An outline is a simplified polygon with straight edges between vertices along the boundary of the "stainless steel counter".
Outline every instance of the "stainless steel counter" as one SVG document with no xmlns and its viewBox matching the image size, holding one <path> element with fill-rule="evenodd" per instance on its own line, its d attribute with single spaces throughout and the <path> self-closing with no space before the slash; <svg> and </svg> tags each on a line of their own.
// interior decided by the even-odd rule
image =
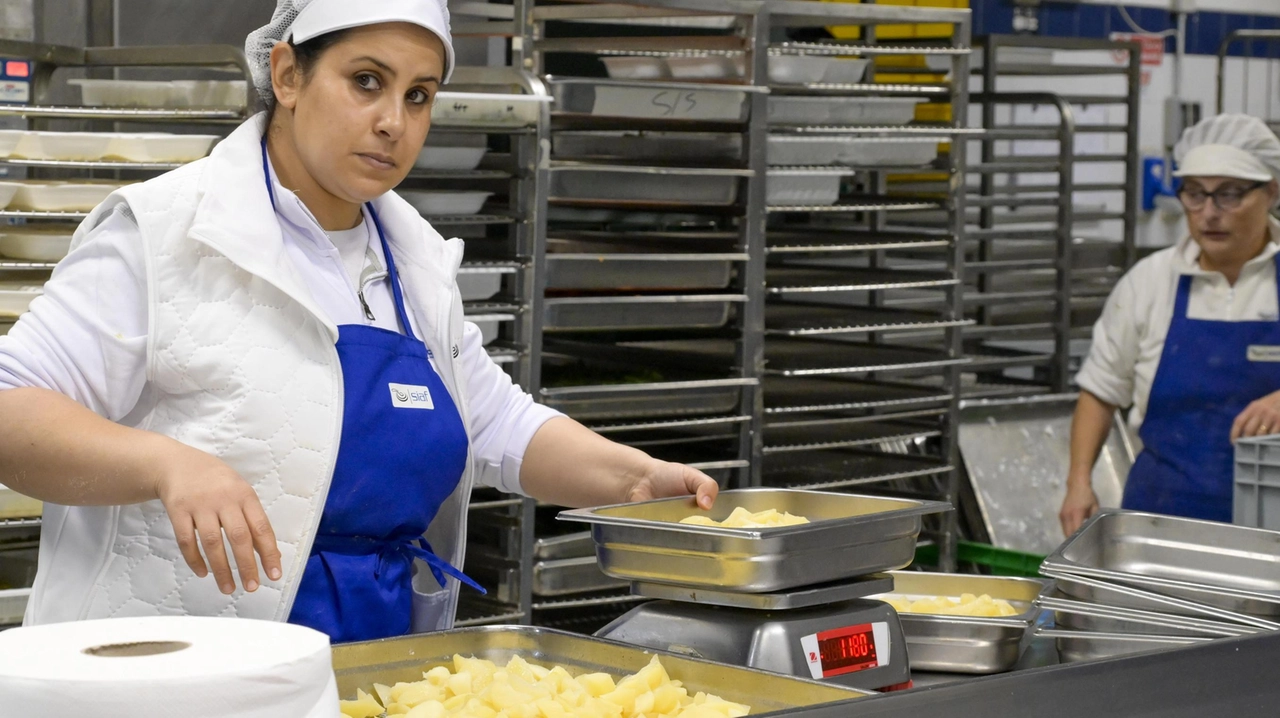
<svg viewBox="0 0 1280 718">
<path fill-rule="evenodd" d="M 935 684 L 930 681 L 917 681 L 918 688 L 860 700 L 854 705 L 829 705 L 787 712 L 789 718 L 913 718 L 928 716 L 955 718 L 1077 718 L 1081 716 L 1187 718 L 1273 716 L 1280 714 L 1280 681 L 1276 681 L 1276 666 L 1280 661 L 1280 632 L 1225 639 L 1180 649 L 1091 662 L 1046 666 L 992 676 Z"/>
</svg>

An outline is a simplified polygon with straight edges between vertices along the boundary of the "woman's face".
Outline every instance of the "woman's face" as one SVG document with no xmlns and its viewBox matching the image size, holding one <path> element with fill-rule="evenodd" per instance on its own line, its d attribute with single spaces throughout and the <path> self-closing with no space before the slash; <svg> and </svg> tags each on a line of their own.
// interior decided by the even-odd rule
<svg viewBox="0 0 1280 718">
<path fill-rule="evenodd" d="M 1234 178 L 1197 176 L 1185 178 L 1180 194 L 1187 210 L 1187 219 L 1190 233 L 1202 250 L 1211 256 L 1232 256 L 1258 251 L 1267 237 L 1268 215 L 1277 198 L 1277 183 L 1273 181 L 1258 187 L 1256 182 Z M 1218 204 L 1233 205 L 1238 199 L 1238 206 L 1226 209 L 1219 208 Z M 1209 193 L 1217 193 L 1218 200 L 1205 196 Z"/>
<path fill-rule="evenodd" d="M 388 23 L 355 28 L 322 53 L 306 77 L 294 75 L 295 81 L 275 88 L 279 105 L 292 110 L 293 142 L 304 169 L 326 192 L 344 201 L 357 204 L 369 201 L 396 187 L 408 173 L 423 146 L 430 126 L 431 107 L 443 76 L 446 55 L 441 40 L 427 29 L 408 23 Z"/>
</svg>

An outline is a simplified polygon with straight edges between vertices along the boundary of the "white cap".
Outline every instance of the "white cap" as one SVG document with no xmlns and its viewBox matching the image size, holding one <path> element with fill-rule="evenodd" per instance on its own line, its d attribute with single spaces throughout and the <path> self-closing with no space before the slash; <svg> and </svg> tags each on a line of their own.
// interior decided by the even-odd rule
<svg viewBox="0 0 1280 718">
<path fill-rule="evenodd" d="M 1176 177 L 1206 176 L 1221 176 L 1262 182 L 1280 178 L 1280 139 L 1258 118 L 1241 114 L 1223 114 L 1205 120 L 1186 130 L 1173 151 L 1177 164 Z"/>
<path fill-rule="evenodd" d="M 445 50 L 445 65 L 442 83 L 449 80 L 455 65 L 455 55 L 451 40 L 450 21 L 446 0 L 277 0 L 277 7 L 270 22 L 246 37 L 245 52 L 256 87 L 264 98 L 272 97 L 270 70 L 270 52 L 276 43 L 288 39 L 298 44 L 330 32 L 388 22 L 404 22 L 419 25 L 439 37 Z"/>
</svg>

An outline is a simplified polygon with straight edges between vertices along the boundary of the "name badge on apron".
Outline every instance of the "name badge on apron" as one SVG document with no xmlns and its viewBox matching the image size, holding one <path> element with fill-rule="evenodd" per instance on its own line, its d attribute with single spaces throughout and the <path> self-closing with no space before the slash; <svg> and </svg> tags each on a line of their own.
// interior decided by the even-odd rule
<svg viewBox="0 0 1280 718">
<path fill-rule="evenodd" d="M 389 383 L 388 386 L 390 390 L 393 407 L 398 408 L 433 410 L 434 405 L 429 388 L 425 386 L 394 383 Z"/>
<path fill-rule="evenodd" d="M 1247 359 L 1252 362 L 1280 362 L 1280 346 L 1276 345 L 1249 345 L 1247 348 Z"/>
</svg>

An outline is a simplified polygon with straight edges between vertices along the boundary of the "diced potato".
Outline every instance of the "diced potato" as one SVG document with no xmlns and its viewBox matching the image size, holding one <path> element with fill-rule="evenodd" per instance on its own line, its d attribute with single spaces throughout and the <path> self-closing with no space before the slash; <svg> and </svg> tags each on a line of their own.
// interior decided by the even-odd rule
<svg viewBox="0 0 1280 718">
<path fill-rule="evenodd" d="M 362 690 L 357 690 L 357 700 L 340 701 L 340 712 L 349 718 L 372 718 L 383 714 L 383 707 L 370 695 Z"/>
<path fill-rule="evenodd" d="M 718 522 L 703 515 L 694 515 L 681 520 L 679 523 L 706 526 L 714 526 L 730 528 L 766 528 L 804 524 L 810 523 L 807 518 L 793 515 L 788 512 L 779 512 L 775 509 L 768 509 L 753 513 L 742 507 L 736 507 L 727 518 L 722 521 Z"/>
<path fill-rule="evenodd" d="M 561 666 L 550 668 L 531 664 L 521 657 L 513 657 L 503 667 L 486 660 L 455 656 L 452 666 L 440 666 L 423 673 L 423 681 L 397 683 L 391 686 L 375 684 L 378 700 L 360 690 L 356 701 L 342 701 L 342 713 L 348 718 L 375 718 L 380 716 L 414 718 L 742 718 L 750 708 L 702 693 L 692 697 L 679 681 L 673 681 L 657 656 L 638 672 L 616 681 L 609 674 L 595 673 L 574 677 Z"/>
<path fill-rule="evenodd" d="M 986 593 L 979 596 L 969 593 L 964 593 L 958 598 L 942 596 L 932 597 L 924 597 L 913 600 L 905 596 L 888 596 L 883 599 L 899 613 L 907 613 L 983 617 L 997 617 L 1018 615 L 1018 611 L 1006 600 L 993 598 Z"/>
</svg>

